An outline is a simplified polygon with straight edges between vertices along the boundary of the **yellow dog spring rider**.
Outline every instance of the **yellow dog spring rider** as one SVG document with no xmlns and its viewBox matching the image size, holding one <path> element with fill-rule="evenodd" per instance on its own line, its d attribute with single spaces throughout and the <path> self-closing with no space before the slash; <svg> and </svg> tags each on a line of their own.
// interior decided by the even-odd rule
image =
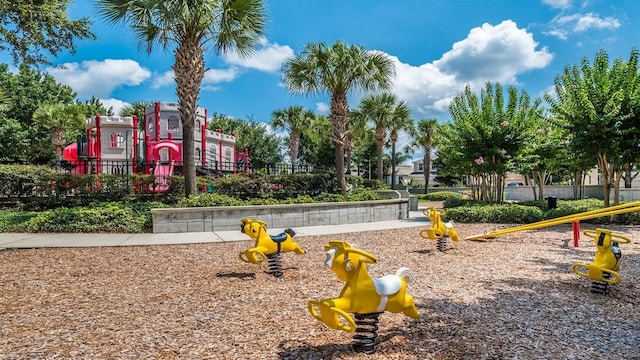
<svg viewBox="0 0 640 360">
<path fill-rule="evenodd" d="M 434 206 L 424 209 L 423 214 L 429 218 L 432 223 L 432 227 L 421 230 L 419 235 L 423 238 L 433 240 L 437 240 L 437 247 L 438 251 L 446 251 L 446 243 L 447 237 L 450 237 L 452 241 L 457 242 L 460 240 L 451 220 L 445 223 L 442 219 L 446 212 L 442 209 L 436 209 Z"/>
<path fill-rule="evenodd" d="M 286 229 L 283 233 L 275 235 L 271 235 L 266 231 L 267 223 L 263 221 L 249 218 L 244 218 L 240 221 L 241 225 L 241 232 L 256 240 L 255 241 L 254 247 L 250 248 L 239 254 L 240 259 L 245 262 L 256 264 L 260 263 L 268 258 L 269 269 L 268 273 L 276 277 L 281 277 L 283 273 L 280 254 L 284 252 L 289 252 L 293 251 L 297 254 L 304 254 L 305 252 L 298 243 L 293 241 L 293 237 L 296 233 L 291 229 Z"/>
<path fill-rule="evenodd" d="M 584 231 L 585 235 L 594 239 L 597 249 L 593 263 L 588 264 L 582 263 L 574 263 L 572 266 L 572 271 L 577 274 L 589 278 L 592 282 L 591 293 L 607 294 L 609 284 L 616 284 L 621 281 L 620 270 L 621 251 L 618 244 L 626 244 L 631 242 L 629 238 L 616 234 L 609 230 L 601 229 L 594 230 L 589 230 Z"/>
<path fill-rule="evenodd" d="M 341 292 L 339 297 L 308 302 L 308 308 L 312 316 L 330 328 L 350 332 L 357 332 L 354 336 L 354 350 L 367 353 L 374 353 L 376 344 L 379 314 L 385 311 L 396 313 L 401 312 L 412 318 L 419 318 L 420 314 L 415 306 L 413 297 L 406 293 L 406 285 L 414 281 L 414 275 L 405 267 L 398 269 L 394 275 L 387 275 L 380 278 L 372 278 L 368 273 L 367 264 L 372 264 L 377 261 L 376 257 L 369 253 L 353 247 L 345 241 L 337 240 L 332 240 L 325 246 L 326 256 L 325 265 L 331 268 L 338 278 L 346 283 Z M 348 313 L 355 313 L 355 321 Z"/>
</svg>

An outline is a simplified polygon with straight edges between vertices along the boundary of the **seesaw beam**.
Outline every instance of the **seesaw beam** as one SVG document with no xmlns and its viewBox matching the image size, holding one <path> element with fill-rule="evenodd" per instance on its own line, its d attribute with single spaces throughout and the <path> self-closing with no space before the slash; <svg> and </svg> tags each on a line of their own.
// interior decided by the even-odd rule
<svg viewBox="0 0 640 360">
<path fill-rule="evenodd" d="M 541 228 L 583 220 L 637 211 L 640 211 L 640 201 L 638 201 L 629 203 L 606 208 L 589 211 L 585 212 L 542 221 L 494 231 L 486 234 L 473 235 L 465 238 L 465 240 L 481 240 L 493 238 L 498 236 L 521 231 L 533 230 Z"/>
</svg>

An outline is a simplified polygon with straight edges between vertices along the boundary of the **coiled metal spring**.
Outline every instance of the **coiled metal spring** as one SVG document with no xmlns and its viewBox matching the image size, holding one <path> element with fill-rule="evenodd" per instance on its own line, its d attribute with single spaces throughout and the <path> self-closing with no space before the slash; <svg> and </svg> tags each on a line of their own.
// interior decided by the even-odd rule
<svg viewBox="0 0 640 360">
<path fill-rule="evenodd" d="M 604 295 L 608 294 L 609 283 L 604 281 L 592 281 L 591 293 L 601 294 Z M 610 274 L 606 272 L 602 274 L 604 279 L 608 279 L 610 278 Z"/>
<path fill-rule="evenodd" d="M 278 278 L 283 276 L 283 268 L 281 260 L 281 255 L 280 251 L 275 253 L 269 254 L 267 255 L 268 265 L 268 269 L 269 269 L 267 273 L 273 276 Z"/>
<path fill-rule="evenodd" d="M 445 236 L 442 237 L 437 239 L 437 250 L 442 252 L 447 250 L 447 237 Z"/>
<path fill-rule="evenodd" d="M 378 334 L 379 313 L 361 314 L 355 313 L 356 333 L 353 337 L 353 347 L 354 351 L 369 354 L 375 353 Z"/>
</svg>

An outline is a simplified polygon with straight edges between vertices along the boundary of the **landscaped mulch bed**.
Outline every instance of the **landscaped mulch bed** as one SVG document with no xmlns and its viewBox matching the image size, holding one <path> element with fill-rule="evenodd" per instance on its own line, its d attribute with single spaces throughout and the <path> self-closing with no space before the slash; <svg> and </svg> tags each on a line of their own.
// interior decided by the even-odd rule
<svg viewBox="0 0 640 360">
<path fill-rule="evenodd" d="M 637 242 L 622 246 L 622 283 L 612 286 L 609 295 L 590 294 L 590 281 L 569 271 L 573 262 L 591 262 L 596 246 L 583 235 L 580 248 L 573 248 L 571 226 L 556 227 L 507 235 L 489 241 L 452 243 L 446 252 L 437 252 L 434 241 L 423 240 L 418 234 L 421 227 L 318 237 L 297 237 L 297 241 L 309 252 L 305 255 L 283 254 L 284 277 L 277 279 L 265 273 L 266 265 L 252 265 L 241 262 L 237 254 L 254 244 L 250 241 L 228 243 L 169 246 L 11 250 L 0 251 L 0 359 L 74 358 L 79 359 L 579 359 L 640 359 L 640 231 L 633 227 L 608 227 Z M 377 352 L 369 356 L 351 351 L 352 334 L 328 329 L 309 315 L 306 301 L 338 296 L 344 284 L 324 265 L 324 245 L 331 239 L 344 239 L 377 256 L 379 261 L 369 267 L 371 275 L 380 277 L 406 265 L 417 278 L 408 288 L 423 316 L 417 321 L 401 314 L 385 313 L 380 316 Z M 489 224 L 457 224 L 461 237 L 507 227 Z"/>
</svg>

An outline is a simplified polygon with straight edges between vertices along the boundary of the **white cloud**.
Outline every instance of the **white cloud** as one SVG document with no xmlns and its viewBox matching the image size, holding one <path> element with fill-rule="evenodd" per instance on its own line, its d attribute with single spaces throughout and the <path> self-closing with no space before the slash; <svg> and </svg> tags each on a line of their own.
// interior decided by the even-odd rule
<svg viewBox="0 0 640 360">
<path fill-rule="evenodd" d="M 390 56 L 396 67 L 396 74 L 393 90 L 396 95 L 407 102 L 413 110 L 424 114 L 443 113 L 447 111 L 449 103 L 454 96 L 463 90 L 465 85 L 469 84 L 477 90 L 487 81 L 500 82 L 504 85 L 517 83 L 517 75 L 535 69 L 543 68 L 549 65 L 554 56 L 545 48 L 538 49 L 538 43 L 533 40 L 532 34 L 523 29 L 519 29 L 513 21 L 507 20 L 495 26 L 486 23 L 479 27 L 473 28 L 465 39 L 455 43 L 451 50 L 442 55 L 438 60 L 417 66 L 402 63 L 397 57 Z"/>
<path fill-rule="evenodd" d="M 292 48 L 288 46 L 282 46 L 275 43 L 269 43 L 266 38 L 262 38 L 258 48 L 251 56 L 242 59 L 238 54 L 234 53 L 229 54 L 226 56 L 226 60 L 229 64 L 241 66 L 242 67 L 255 69 L 268 72 L 276 72 L 280 70 L 283 63 L 289 58 L 294 56 L 294 52 Z"/>
<path fill-rule="evenodd" d="M 59 67 L 50 67 L 45 70 L 54 77 L 58 82 L 69 86 L 77 93 L 79 97 L 88 97 L 95 96 L 99 98 L 107 98 L 113 90 L 123 85 L 136 86 L 140 84 L 151 76 L 151 72 L 132 59 L 106 59 L 101 61 L 95 60 L 90 60 L 79 63 L 76 62 L 63 64 Z"/>
<path fill-rule="evenodd" d="M 551 21 L 550 28 L 545 34 L 566 40 L 569 34 L 580 33 L 595 29 L 613 30 L 618 28 L 622 25 L 619 20 L 613 17 L 607 17 L 603 18 L 594 13 L 588 13 L 584 14 L 576 13 L 577 14 L 567 15 L 561 14 L 557 16 Z"/>
<path fill-rule="evenodd" d="M 118 99 L 112 98 L 108 98 L 110 99 L 99 99 L 102 104 L 103 104 L 105 108 L 109 109 L 111 106 L 113 109 L 113 113 L 117 116 L 118 116 L 123 108 L 132 105 L 129 103 Z"/>
<path fill-rule="evenodd" d="M 217 84 L 223 82 L 229 82 L 233 80 L 238 76 L 239 72 L 238 68 L 230 68 L 226 69 L 210 69 L 205 72 L 202 84 L 202 90 L 217 90 L 220 88 L 214 84 Z M 175 86 L 174 73 L 173 69 L 155 77 L 154 81 L 151 87 L 155 89 L 166 86 Z"/>
<path fill-rule="evenodd" d="M 569 8 L 571 5 L 571 0 L 542 0 L 542 3 L 548 5 L 553 8 L 564 9 Z"/>
<path fill-rule="evenodd" d="M 174 78 L 174 74 L 173 70 L 171 70 L 159 75 L 154 77 L 153 83 L 152 83 L 151 87 L 152 89 L 156 89 L 162 87 L 172 85 L 175 83 Z"/>
<path fill-rule="evenodd" d="M 323 102 L 318 102 L 314 105 L 316 106 L 316 111 L 320 113 L 325 114 L 329 112 L 330 108 L 331 107 L 327 104 Z"/>
</svg>

